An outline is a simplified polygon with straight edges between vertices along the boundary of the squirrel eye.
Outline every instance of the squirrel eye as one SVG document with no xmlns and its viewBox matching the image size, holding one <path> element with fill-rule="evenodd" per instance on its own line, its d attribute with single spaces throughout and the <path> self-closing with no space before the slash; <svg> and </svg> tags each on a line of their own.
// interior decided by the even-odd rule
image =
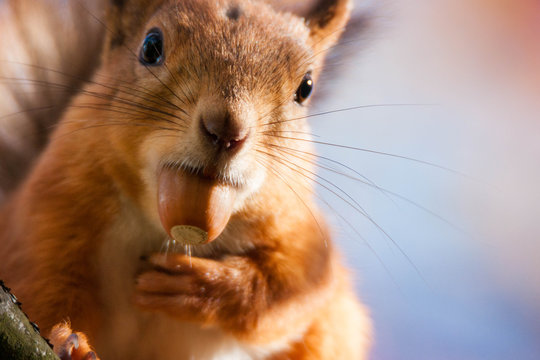
<svg viewBox="0 0 540 360">
<path fill-rule="evenodd" d="M 161 32 L 159 29 L 152 29 L 147 35 L 144 41 L 141 49 L 139 58 L 140 62 L 144 65 L 161 65 L 163 61 L 163 40 Z"/>
<path fill-rule="evenodd" d="M 312 74 L 308 72 L 304 77 L 302 81 L 295 94 L 294 99 L 298 104 L 302 104 L 311 94 L 313 87 L 313 81 L 311 75 Z"/>
</svg>

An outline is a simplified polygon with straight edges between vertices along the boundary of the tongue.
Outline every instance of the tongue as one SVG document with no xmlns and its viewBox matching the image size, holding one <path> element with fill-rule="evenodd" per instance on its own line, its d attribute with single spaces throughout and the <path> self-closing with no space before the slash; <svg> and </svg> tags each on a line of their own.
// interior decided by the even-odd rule
<svg viewBox="0 0 540 360">
<path fill-rule="evenodd" d="M 201 244 L 213 241 L 221 234 L 228 222 L 231 215 L 236 193 L 233 188 L 220 184 L 216 180 L 197 176 L 179 170 L 164 168 L 159 175 L 158 184 L 158 210 L 163 227 L 172 238 L 183 244 Z"/>
</svg>

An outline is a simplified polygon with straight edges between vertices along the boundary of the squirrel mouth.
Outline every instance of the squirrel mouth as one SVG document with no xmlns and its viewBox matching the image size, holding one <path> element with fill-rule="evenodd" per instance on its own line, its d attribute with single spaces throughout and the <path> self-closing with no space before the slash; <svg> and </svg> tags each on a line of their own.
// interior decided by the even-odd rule
<svg viewBox="0 0 540 360">
<path fill-rule="evenodd" d="M 234 187 L 219 181 L 216 177 L 193 174 L 178 168 L 163 167 L 158 175 L 158 209 L 161 222 L 165 230 L 174 240 L 186 245 L 204 244 L 213 241 L 222 233 L 230 218 L 232 213 L 237 191 Z"/>
</svg>

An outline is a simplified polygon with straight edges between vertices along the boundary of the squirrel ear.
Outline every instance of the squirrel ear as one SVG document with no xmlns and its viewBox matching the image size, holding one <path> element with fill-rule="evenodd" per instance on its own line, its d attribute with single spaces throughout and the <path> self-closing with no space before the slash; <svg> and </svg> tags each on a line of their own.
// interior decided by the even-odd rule
<svg viewBox="0 0 540 360">
<path fill-rule="evenodd" d="M 312 42 L 315 47 L 325 49 L 332 44 L 335 43 L 344 30 L 348 20 L 349 20 L 352 7 L 352 0 L 315 0 L 313 5 L 304 16 L 307 25 L 310 29 Z"/>
<path fill-rule="evenodd" d="M 311 41 L 316 51 L 327 49 L 336 42 L 343 31 L 350 17 L 352 6 L 352 0 L 306 0 L 302 1 L 294 0 L 271 0 L 269 1 L 276 9 L 291 12 L 305 19 L 306 24 L 309 28 Z"/>
</svg>

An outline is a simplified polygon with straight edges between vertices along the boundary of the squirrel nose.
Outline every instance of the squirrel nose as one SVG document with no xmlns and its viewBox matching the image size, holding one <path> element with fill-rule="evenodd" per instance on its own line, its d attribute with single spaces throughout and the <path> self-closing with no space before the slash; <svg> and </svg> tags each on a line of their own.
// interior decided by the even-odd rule
<svg viewBox="0 0 540 360">
<path fill-rule="evenodd" d="M 223 151 L 234 151 L 239 150 L 244 143 L 248 136 L 248 129 L 238 121 L 234 121 L 230 114 L 216 114 L 212 115 L 202 116 L 200 120 L 200 129 L 204 137 L 208 139 L 211 144 Z"/>
</svg>

